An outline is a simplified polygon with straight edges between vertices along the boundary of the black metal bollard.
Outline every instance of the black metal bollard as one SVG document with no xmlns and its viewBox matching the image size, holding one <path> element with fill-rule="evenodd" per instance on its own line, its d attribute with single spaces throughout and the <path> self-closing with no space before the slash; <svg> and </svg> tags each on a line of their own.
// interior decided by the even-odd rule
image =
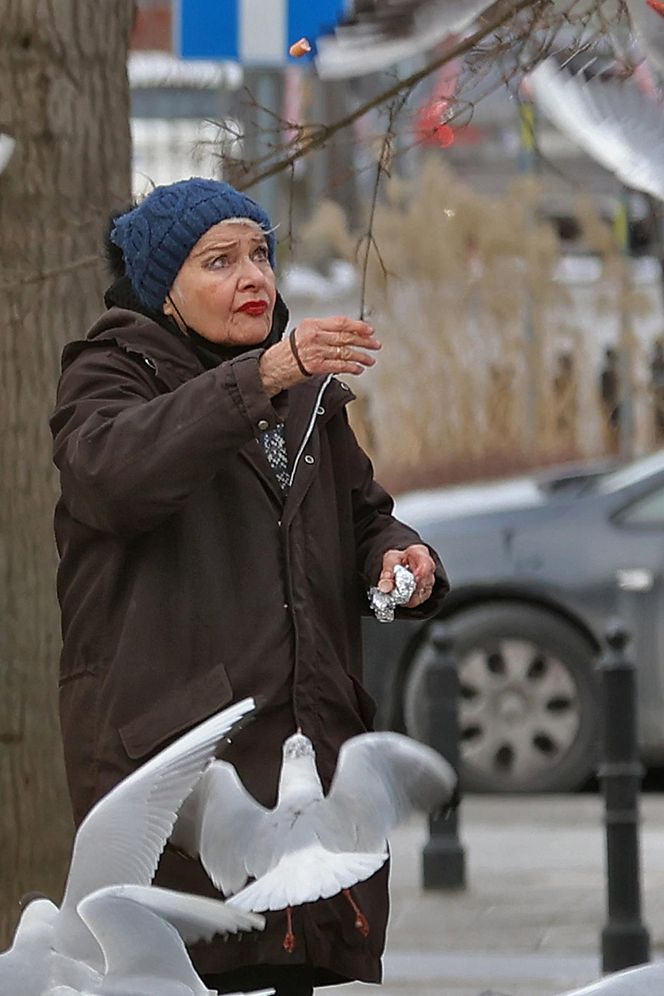
<svg viewBox="0 0 664 996">
<path fill-rule="evenodd" d="M 445 757 L 454 768 L 458 770 L 459 754 L 458 698 L 459 686 L 453 648 L 453 637 L 450 628 L 441 622 L 432 627 L 432 644 L 434 649 L 430 666 L 425 673 L 425 692 L 427 708 L 428 742 Z M 430 837 L 422 853 L 423 888 L 428 889 L 465 888 L 465 853 L 458 836 L 458 807 L 445 817 L 429 818 Z"/>
<path fill-rule="evenodd" d="M 608 918 L 602 932 L 602 963 L 604 972 L 612 972 L 649 961 L 650 955 L 649 933 L 641 921 L 639 837 L 639 807 L 638 800 L 642 769 L 638 754 L 636 699 L 636 667 L 625 651 L 631 635 L 621 621 L 614 621 L 606 631 L 608 648 L 597 664 L 601 679 L 603 722 L 603 752 L 598 774 L 602 785 L 605 807 Z"/>
</svg>

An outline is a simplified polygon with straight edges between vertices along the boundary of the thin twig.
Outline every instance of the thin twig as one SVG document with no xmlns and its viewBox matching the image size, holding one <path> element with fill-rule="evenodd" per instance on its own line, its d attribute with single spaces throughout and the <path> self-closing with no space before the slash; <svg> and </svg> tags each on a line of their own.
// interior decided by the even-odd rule
<svg viewBox="0 0 664 996">
<path fill-rule="evenodd" d="M 292 253 L 294 246 L 293 223 L 294 192 L 295 170 L 295 165 L 291 163 L 290 170 L 289 197 L 288 210 L 288 241 L 289 249 Z"/>
<path fill-rule="evenodd" d="M 408 97 L 410 91 L 404 91 L 390 106 L 388 112 L 388 125 L 384 134 L 376 166 L 375 177 L 371 201 L 365 251 L 362 268 L 361 296 L 359 320 L 364 320 L 365 315 L 367 280 L 369 258 L 372 246 L 377 247 L 373 232 L 375 215 L 382 176 L 389 173 L 392 156 L 391 148 L 394 138 L 394 124 Z"/>
<path fill-rule="evenodd" d="M 56 268 L 34 272 L 26 276 L 20 277 L 12 281 L 5 281 L 0 284 L 0 289 L 6 290 L 21 285 L 34 283 L 38 283 L 87 267 L 100 264 L 101 260 L 99 255 L 91 255 Z"/>
</svg>

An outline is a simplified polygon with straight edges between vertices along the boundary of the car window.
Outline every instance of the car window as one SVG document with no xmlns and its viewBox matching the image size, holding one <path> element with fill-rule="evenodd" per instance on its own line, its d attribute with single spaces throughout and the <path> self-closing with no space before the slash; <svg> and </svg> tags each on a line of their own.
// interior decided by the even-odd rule
<svg viewBox="0 0 664 996">
<path fill-rule="evenodd" d="M 651 492 L 634 502 L 620 513 L 620 523 L 630 525 L 653 525 L 664 526 L 664 487 Z"/>
<path fill-rule="evenodd" d="M 597 491 L 601 493 L 612 493 L 626 487 L 636 484 L 654 474 L 664 470 L 664 451 L 661 450 L 646 457 L 632 462 L 625 466 L 602 477 L 597 484 Z"/>
</svg>

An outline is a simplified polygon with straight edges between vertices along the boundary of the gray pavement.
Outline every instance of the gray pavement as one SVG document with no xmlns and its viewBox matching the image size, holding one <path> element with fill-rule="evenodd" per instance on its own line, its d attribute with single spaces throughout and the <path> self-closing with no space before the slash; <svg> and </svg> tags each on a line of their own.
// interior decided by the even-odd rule
<svg viewBox="0 0 664 996">
<path fill-rule="evenodd" d="M 606 918 L 604 837 L 601 797 L 586 795 L 518 797 L 467 797 L 462 804 L 459 834 L 466 851 L 467 888 L 457 891 L 424 891 L 421 887 L 421 852 L 429 831 L 424 821 L 413 822 L 393 836 L 392 909 L 385 960 L 385 978 L 383 987 L 356 984 L 325 990 L 336 996 L 406 996 L 551 996 L 587 983 L 600 976 L 599 937 Z M 664 958 L 664 795 L 649 795 L 642 798 L 641 848 L 644 921 L 650 932 L 653 958 Z"/>
</svg>

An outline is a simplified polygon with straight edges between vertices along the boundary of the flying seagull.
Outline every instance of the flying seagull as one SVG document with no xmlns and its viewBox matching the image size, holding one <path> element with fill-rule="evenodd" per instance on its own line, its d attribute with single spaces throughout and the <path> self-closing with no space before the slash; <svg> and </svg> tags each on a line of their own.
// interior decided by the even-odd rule
<svg viewBox="0 0 664 996">
<path fill-rule="evenodd" d="M 243 923 L 237 919 L 238 912 L 217 900 L 148 887 L 119 886 L 99 890 L 78 903 L 78 913 L 103 953 L 104 964 L 100 976 L 83 988 L 58 985 L 47 991 L 44 996 L 167 996 L 217 996 L 216 991 L 205 987 L 192 964 L 184 944 L 212 938 L 225 920 L 228 930 L 235 932 Z M 275 990 L 262 990 L 264 996 L 270 996 Z"/>
<path fill-rule="evenodd" d="M 25 908 L 17 927 L 11 948 L 0 955 L 0 992 L 10 994 L 28 992 L 41 993 L 47 984 L 54 985 L 57 981 L 77 985 L 86 966 L 95 971 L 101 971 L 103 960 L 98 944 L 77 911 L 79 903 L 87 896 L 101 888 L 113 885 L 149 885 L 153 879 L 159 859 L 173 828 L 178 810 L 214 755 L 219 742 L 232 733 L 254 709 L 254 699 L 247 698 L 212 717 L 181 737 L 121 782 L 94 806 L 78 829 L 63 898 L 59 908 L 47 898 L 36 899 Z"/>
<path fill-rule="evenodd" d="M 563 996 L 659 996 L 664 990 L 664 963 L 650 963 L 611 974 L 585 987 L 563 994 Z"/>
<path fill-rule="evenodd" d="M 316 42 L 317 48 L 316 66 L 321 79 L 348 78 L 386 69 L 405 59 L 432 48 L 449 35 L 463 33 L 495 0 L 356 0 L 354 13 L 337 27 L 334 34 L 319 37 Z"/>
<path fill-rule="evenodd" d="M 290 952 L 295 944 L 290 917 L 291 907 L 344 892 L 356 913 L 356 927 L 366 935 L 370 927 L 347 890 L 373 875 L 387 859 L 386 840 L 392 830 L 416 810 L 428 812 L 442 808 L 452 797 L 457 780 L 453 769 L 435 750 L 398 733 L 367 733 L 352 738 L 342 745 L 330 791 L 325 796 L 316 765 L 313 743 L 299 732 L 284 741 L 277 803 L 273 810 L 263 807 L 245 790 L 233 765 L 222 761 L 213 762 L 182 809 L 172 840 L 177 846 L 200 859 L 213 883 L 240 909 L 259 911 L 287 909 L 288 928 L 283 947 Z M 250 876 L 257 880 L 242 889 Z"/>
<path fill-rule="evenodd" d="M 554 58 L 541 62 L 529 76 L 529 83 L 536 104 L 555 126 L 598 162 L 617 176 L 625 185 L 664 200 L 664 116 L 662 105 L 647 98 L 632 81 L 604 80 L 597 78 L 586 80 L 558 67 Z"/>
</svg>

